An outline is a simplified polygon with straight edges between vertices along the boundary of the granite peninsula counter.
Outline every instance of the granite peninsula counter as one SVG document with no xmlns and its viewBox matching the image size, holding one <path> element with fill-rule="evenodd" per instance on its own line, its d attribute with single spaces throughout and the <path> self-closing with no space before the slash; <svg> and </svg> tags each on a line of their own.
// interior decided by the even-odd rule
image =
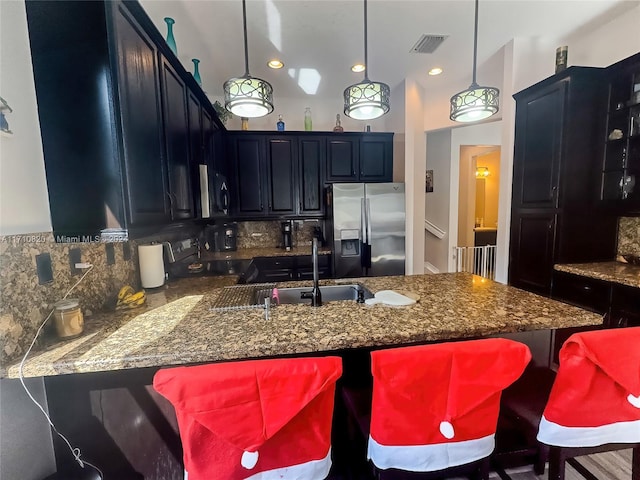
<svg viewBox="0 0 640 480">
<path fill-rule="evenodd" d="M 465 273 L 449 274 L 362 278 L 324 281 L 323 284 L 359 283 L 373 292 L 388 289 L 417 293 L 420 302 L 408 307 L 370 306 L 347 301 L 326 303 L 318 308 L 302 305 L 283 305 L 272 307 L 270 319 L 265 321 L 263 310 L 211 311 L 212 305 L 225 283 L 224 278 L 206 277 L 180 280 L 148 295 L 147 306 L 132 311 L 99 313 L 87 318 L 84 333 L 78 338 L 53 344 L 41 351 L 32 353 L 24 367 L 24 375 L 28 377 L 90 372 L 96 372 L 318 352 L 467 338 L 525 331 L 594 325 L 603 323 L 599 315 L 521 290 Z M 2 377 L 18 377 L 19 363 L 2 370 Z M 291 282 L 285 285 L 309 285 L 309 282 Z"/>
<path fill-rule="evenodd" d="M 554 265 L 554 269 L 558 271 L 591 278 L 604 281 L 616 283 L 636 288 L 640 288 L 640 266 L 627 264 L 615 261 L 598 262 L 571 264 L 558 264 Z"/>
</svg>

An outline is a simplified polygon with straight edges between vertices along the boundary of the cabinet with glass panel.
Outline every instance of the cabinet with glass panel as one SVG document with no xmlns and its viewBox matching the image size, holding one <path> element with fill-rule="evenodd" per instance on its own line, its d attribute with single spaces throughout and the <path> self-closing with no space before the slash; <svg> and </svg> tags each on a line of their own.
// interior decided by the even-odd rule
<svg viewBox="0 0 640 480">
<path fill-rule="evenodd" d="M 613 65 L 609 68 L 608 97 L 608 108 L 606 122 L 606 132 L 602 178 L 601 198 L 608 204 L 616 206 L 624 213 L 640 211 L 640 53 Z"/>
</svg>

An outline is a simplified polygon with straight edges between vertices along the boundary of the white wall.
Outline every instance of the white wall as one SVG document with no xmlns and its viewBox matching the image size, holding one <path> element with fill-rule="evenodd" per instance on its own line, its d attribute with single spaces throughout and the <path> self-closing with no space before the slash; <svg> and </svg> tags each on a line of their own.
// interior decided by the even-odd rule
<svg viewBox="0 0 640 480">
<path fill-rule="evenodd" d="M 285 123 L 285 131 L 304 131 L 304 114 L 306 105 L 310 107 L 312 114 L 312 131 L 332 131 L 336 122 L 336 114 L 340 114 L 341 124 L 345 131 L 364 132 L 367 124 L 371 126 L 371 132 L 387 132 L 386 115 L 377 119 L 365 121 L 354 120 L 343 114 L 344 106 L 342 92 L 337 92 L 334 98 L 323 98 L 311 96 L 306 101 L 284 97 L 274 93 L 274 111 L 265 117 L 248 119 L 249 130 L 276 131 L 276 124 L 278 120 L 278 115 L 281 114 Z M 228 120 L 225 126 L 230 130 L 240 130 L 242 125 L 239 117 L 235 116 Z M 394 108 L 404 108 L 399 100 L 392 96 L 391 101 L 392 112 Z M 217 100 L 223 105 L 225 99 L 209 96 L 212 103 Z"/>
<path fill-rule="evenodd" d="M 405 101 L 406 97 L 405 92 L 405 83 L 403 82 L 392 90 L 391 95 L 392 107 L 389 113 L 385 117 L 385 122 L 386 130 L 390 132 L 394 132 L 393 151 L 394 164 L 393 167 L 393 178 L 394 182 L 405 182 L 405 153 L 406 149 L 405 144 Z"/>
<path fill-rule="evenodd" d="M 423 116 L 425 92 L 418 82 L 407 79 L 405 83 L 405 156 L 406 220 L 406 274 L 420 274 L 424 272 L 424 256 L 425 180 L 426 142 Z"/>
<path fill-rule="evenodd" d="M 425 194 L 425 219 L 448 233 L 441 239 L 425 231 L 425 260 L 439 271 L 448 272 L 449 233 L 448 229 L 450 201 L 450 184 L 449 180 L 451 167 L 451 129 L 445 129 L 426 133 L 426 169 L 433 170 L 433 191 Z"/>
<path fill-rule="evenodd" d="M 45 180 L 44 165 L 27 28 L 25 5 L 23 1 L 0 1 L 0 94 L 14 111 L 6 116 L 14 136 L 0 136 L 0 235 L 52 231 Z M 0 478 L 28 480 L 38 480 L 56 471 L 53 453 L 51 431 L 46 420 L 28 399 L 17 380 L 1 380 L 0 391 Z M 28 379 L 26 383 L 40 402 L 45 402 L 42 379 Z"/>
<path fill-rule="evenodd" d="M 14 136 L 0 138 L 0 235 L 52 231 L 45 175 L 44 162 L 37 108 L 26 19 L 25 5 L 23 1 L 0 1 L 0 94 L 14 111 L 6 116 Z"/>
<path fill-rule="evenodd" d="M 640 51 L 640 1 L 625 1 L 615 7 L 610 13 L 609 21 L 605 23 L 586 25 L 560 41 L 559 45 L 568 45 L 568 65 L 594 66 L 599 67 L 606 66 L 628 57 Z"/>
</svg>

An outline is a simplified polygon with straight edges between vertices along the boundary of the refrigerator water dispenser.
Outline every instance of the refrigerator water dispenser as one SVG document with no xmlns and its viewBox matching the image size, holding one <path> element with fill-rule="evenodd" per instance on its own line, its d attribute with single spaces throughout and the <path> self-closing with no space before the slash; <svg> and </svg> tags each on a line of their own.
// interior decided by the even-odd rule
<svg viewBox="0 0 640 480">
<path fill-rule="evenodd" d="M 360 256 L 360 231 L 356 229 L 349 229 L 347 230 L 341 230 L 340 234 L 341 256 Z"/>
</svg>

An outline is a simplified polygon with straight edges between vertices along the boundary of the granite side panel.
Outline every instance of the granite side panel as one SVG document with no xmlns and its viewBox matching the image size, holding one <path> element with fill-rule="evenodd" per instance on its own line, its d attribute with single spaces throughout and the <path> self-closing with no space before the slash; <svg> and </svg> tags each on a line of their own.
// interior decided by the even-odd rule
<svg viewBox="0 0 640 480">
<path fill-rule="evenodd" d="M 617 255 L 630 254 L 640 255 L 640 217 L 622 217 L 619 219 L 618 232 L 618 240 Z"/>
<path fill-rule="evenodd" d="M 73 291 L 70 297 L 79 299 L 85 318 L 85 324 L 91 322 L 92 313 L 105 307 L 123 285 L 129 284 L 137 288 L 139 284 L 135 246 L 130 241 L 131 260 L 124 260 L 122 244 L 114 244 L 115 261 L 114 265 L 107 265 L 105 243 L 55 243 L 52 232 L 32 234 L 0 236 L 0 364 L 6 364 L 22 356 L 42 322 L 52 309 L 54 304 L 80 279 L 81 275 L 71 275 L 69 263 L 69 249 L 81 247 L 83 262 L 91 263 L 94 267 Z M 36 269 L 36 256 L 46 252 L 50 254 L 54 281 L 39 285 Z M 42 334 L 42 341 L 55 334 L 49 321 Z"/>
</svg>

